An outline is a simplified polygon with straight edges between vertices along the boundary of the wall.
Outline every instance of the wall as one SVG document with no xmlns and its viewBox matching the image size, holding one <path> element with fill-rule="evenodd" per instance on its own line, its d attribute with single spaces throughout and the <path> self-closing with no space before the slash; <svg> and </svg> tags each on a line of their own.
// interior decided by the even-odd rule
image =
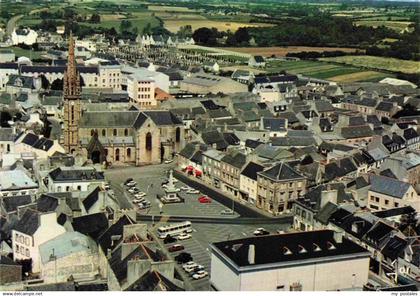
<svg viewBox="0 0 420 296">
<path fill-rule="evenodd" d="M 280 290 L 289 291 L 291 285 L 297 282 L 301 284 L 303 291 L 313 291 L 342 290 L 354 287 L 362 288 L 368 281 L 369 263 L 369 258 L 367 258 L 326 263 L 307 265 L 256 272 L 242 273 L 240 277 L 240 291 L 278 291 Z M 284 285 L 284 288 L 279 288 Z"/>
<path fill-rule="evenodd" d="M 20 282 L 22 277 L 22 273 L 21 266 L 19 265 L 2 265 L 4 264 L 0 265 L 0 285 L 3 285 L 7 283 Z"/>
<path fill-rule="evenodd" d="M 211 267 L 210 280 L 212 285 L 219 291 L 240 291 L 240 277 L 238 276 L 230 269 L 216 256 L 212 252 L 211 257 Z"/>
</svg>

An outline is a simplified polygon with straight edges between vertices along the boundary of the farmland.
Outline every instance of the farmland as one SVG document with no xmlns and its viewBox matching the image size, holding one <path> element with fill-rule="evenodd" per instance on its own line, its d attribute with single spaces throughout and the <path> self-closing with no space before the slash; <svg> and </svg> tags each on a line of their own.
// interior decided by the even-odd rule
<svg viewBox="0 0 420 296">
<path fill-rule="evenodd" d="M 168 19 L 164 20 L 164 24 L 165 28 L 174 33 L 178 31 L 181 26 L 191 25 L 193 31 L 201 27 L 216 28 L 220 31 L 228 31 L 226 30 L 235 31 L 241 27 L 265 27 L 272 26 L 271 24 L 261 23 L 247 23 L 239 22 L 223 21 L 219 21 L 209 20 L 205 18 L 203 19 L 182 19 L 176 18 L 178 19 Z"/>
<path fill-rule="evenodd" d="M 374 69 L 392 71 L 392 72 L 413 73 L 420 73 L 420 62 L 404 60 L 400 60 L 398 59 L 385 57 L 367 56 L 341 56 L 343 57 L 325 58 L 320 60 L 354 66 L 363 67 Z"/>
<path fill-rule="evenodd" d="M 339 65 L 318 61 L 274 61 L 268 63 L 268 67 L 265 69 L 269 72 L 277 73 L 283 71 L 293 74 L 301 74 L 303 75 L 321 79 L 327 79 L 333 81 L 341 82 L 346 81 L 350 82 L 367 80 L 376 81 L 386 77 L 393 76 L 377 71 L 367 71 L 358 67 L 343 65 Z M 346 76 L 347 80 L 342 79 Z"/>
<path fill-rule="evenodd" d="M 361 21 L 356 21 L 355 24 L 359 26 L 368 26 L 376 28 L 376 27 L 383 26 L 389 28 L 398 32 L 402 32 L 406 30 L 410 30 L 409 25 L 413 24 L 411 22 L 401 21 L 393 21 L 373 20 L 359 20 Z"/>
<path fill-rule="evenodd" d="M 357 49 L 353 48 L 331 47 L 317 47 L 295 46 L 290 46 L 286 47 L 242 47 L 222 48 L 224 49 L 236 52 L 245 53 L 253 55 L 259 55 L 267 57 L 272 55 L 279 56 L 286 56 L 287 53 L 293 53 L 305 51 L 313 51 L 317 52 L 330 51 L 356 52 Z"/>
</svg>

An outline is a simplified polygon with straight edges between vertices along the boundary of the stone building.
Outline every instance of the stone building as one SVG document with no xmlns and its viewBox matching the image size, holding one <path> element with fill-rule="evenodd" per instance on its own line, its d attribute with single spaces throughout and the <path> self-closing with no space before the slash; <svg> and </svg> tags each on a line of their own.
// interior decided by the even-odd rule
<svg viewBox="0 0 420 296">
<path fill-rule="evenodd" d="M 82 116 L 79 127 L 79 136 L 83 152 L 90 159 L 95 163 L 102 163 L 105 161 L 109 163 L 134 163 L 137 165 L 156 164 L 166 159 L 172 159 L 173 155 L 181 150 L 184 146 L 184 127 L 181 121 L 169 111 L 103 111 L 99 112 L 85 112 Z"/>
<path fill-rule="evenodd" d="M 284 163 L 280 163 L 257 174 L 257 182 L 258 186 L 257 197 L 257 207 L 269 212 L 275 215 L 281 213 L 290 208 L 291 204 L 290 201 L 294 200 L 305 193 L 306 185 L 306 178 L 300 174 L 288 165 Z"/>
</svg>

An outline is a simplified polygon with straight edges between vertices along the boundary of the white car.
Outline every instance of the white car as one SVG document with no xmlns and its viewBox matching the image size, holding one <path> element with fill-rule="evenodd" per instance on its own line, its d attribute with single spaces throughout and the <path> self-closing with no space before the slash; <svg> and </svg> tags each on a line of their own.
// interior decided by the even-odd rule
<svg viewBox="0 0 420 296">
<path fill-rule="evenodd" d="M 137 198 L 133 199 L 133 203 L 143 203 L 145 200 L 143 197 L 141 198 Z"/>
<path fill-rule="evenodd" d="M 189 273 L 195 270 L 196 268 L 201 267 L 201 266 L 197 264 L 193 264 L 195 265 L 189 266 L 183 269 L 187 272 L 188 273 Z"/>
<path fill-rule="evenodd" d="M 127 190 L 131 193 L 135 193 L 139 190 L 135 187 L 131 187 L 131 188 Z"/>
<path fill-rule="evenodd" d="M 187 191 L 187 194 L 198 194 L 201 192 L 199 190 L 191 189 Z"/>
<path fill-rule="evenodd" d="M 131 187 L 135 186 L 137 183 L 134 181 L 130 181 L 130 182 L 126 184 L 126 186 Z"/>
<path fill-rule="evenodd" d="M 180 188 L 182 191 L 187 191 L 192 189 L 188 186 L 184 186 Z"/>
<path fill-rule="evenodd" d="M 146 193 L 144 192 L 141 192 L 137 193 L 134 195 L 136 198 L 140 198 L 146 196 Z"/>
<path fill-rule="evenodd" d="M 192 278 L 196 280 L 201 279 L 207 276 L 208 276 L 208 272 L 203 270 L 201 270 L 196 273 L 192 275 Z"/>
<path fill-rule="evenodd" d="M 188 267 L 194 266 L 198 266 L 197 265 L 194 261 L 190 261 L 182 265 L 183 270 L 184 269 Z"/>
<path fill-rule="evenodd" d="M 165 160 L 164 162 L 165 164 L 169 164 L 173 162 L 174 160 L 175 159 L 171 159 L 169 160 Z"/>
<path fill-rule="evenodd" d="M 221 211 L 221 215 L 234 215 L 234 211 L 230 209 L 225 209 Z"/>
<path fill-rule="evenodd" d="M 184 240 L 189 239 L 192 237 L 190 234 L 184 233 L 182 234 L 177 237 L 179 241 L 180 240 Z"/>
</svg>

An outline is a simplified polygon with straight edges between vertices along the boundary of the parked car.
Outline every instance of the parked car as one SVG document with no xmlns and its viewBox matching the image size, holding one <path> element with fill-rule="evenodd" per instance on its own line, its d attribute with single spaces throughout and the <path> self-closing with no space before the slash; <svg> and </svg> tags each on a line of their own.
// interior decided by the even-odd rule
<svg viewBox="0 0 420 296">
<path fill-rule="evenodd" d="M 144 197 L 143 199 L 133 199 L 133 203 L 142 203 L 144 201 Z"/>
<path fill-rule="evenodd" d="M 106 190 L 107 191 L 111 189 L 111 188 L 109 183 L 105 183 L 103 187 L 105 191 Z"/>
<path fill-rule="evenodd" d="M 163 239 L 164 244 L 167 244 L 172 243 L 177 241 L 177 239 L 175 237 L 168 235 L 164 238 L 164 241 Z"/>
<path fill-rule="evenodd" d="M 234 215 L 234 211 L 230 209 L 225 209 L 221 211 L 221 215 Z"/>
<path fill-rule="evenodd" d="M 140 190 L 136 187 L 132 187 L 128 189 L 129 192 L 133 194 L 140 192 L 138 191 Z"/>
<path fill-rule="evenodd" d="M 171 159 L 169 160 L 165 160 L 164 162 L 165 164 L 169 164 L 173 162 L 174 160 L 175 159 Z"/>
<path fill-rule="evenodd" d="M 184 246 L 179 244 L 175 244 L 175 245 L 169 247 L 168 250 L 170 252 L 175 252 L 179 251 L 184 250 Z"/>
<path fill-rule="evenodd" d="M 133 181 L 130 181 L 130 182 L 126 184 L 126 186 L 131 187 L 135 186 L 136 184 L 137 186 L 137 182 Z"/>
<path fill-rule="evenodd" d="M 139 192 L 135 194 L 136 199 L 137 198 L 141 198 L 147 195 L 146 194 L 145 192 Z"/>
<path fill-rule="evenodd" d="M 192 270 L 189 272 L 190 277 L 191 276 L 199 271 L 204 270 L 204 266 L 200 265 L 197 266 Z"/>
<path fill-rule="evenodd" d="M 192 237 L 191 235 L 186 233 L 183 233 L 177 237 L 179 241 L 180 240 L 184 240 L 189 239 Z"/>
<path fill-rule="evenodd" d="M 175 261 L 180 264 L 183 264 L 193 260 L 193 259 L 190 253 L 185 252 L 181 252 L 180 254 L 174 257 Z"/>
<path fill-rule="evenodd" d="M 197 266 L 197 265 L 194 261 L 190 261 L 182 265 L 183 270 L 184 269 L 190 267 Z"/>
<path fill-rule="evenodd" d="M 209 197 L 205 196 L 201 196 L 203 197 L 198 198 L 198 201 L 201 203 L 208 204 L 206 203 L 211 203 L 212 201 Z"/>
<path fill-rule="evenodd" d="M 129 178 L 125 180 L 127 181 L 124 182 L 124 185 L 127 185 L 128 183 L 133 181 L 133 178 Z"/>
<path fill-rule="evenodd" d="M 196 280 L 201 279 L 207 276 L 208 276 L 208 272 L 203 270 L 201 270 L 196 273 L 192 275 L 192 278 Z"/>
<path fill-rule="evenodd" d="M 193 264 L 195 265 L 184 267 L 186 268 L 183 268 L 185 272 L 189 273 L 193 271 L 195 268 L 199 267 L 201 266 L 195 263 Z"/>
<path fill-rule="evenodd" d="M 180 188 L 182 191 L 187 191 L 192 189 L 188 186 L 184 186 Z"/>
<path fill-rule="evenodd" d="M 201 192 L 199 190 L 191 189 L 186 192 L 188 194 L 198 194 Z"/>
<path fill-rule="evenodd" d="M 256 236 L 267 235 L 271 233 L 263 228 L 258 228 L 252 233 Z"/>
</svg>

